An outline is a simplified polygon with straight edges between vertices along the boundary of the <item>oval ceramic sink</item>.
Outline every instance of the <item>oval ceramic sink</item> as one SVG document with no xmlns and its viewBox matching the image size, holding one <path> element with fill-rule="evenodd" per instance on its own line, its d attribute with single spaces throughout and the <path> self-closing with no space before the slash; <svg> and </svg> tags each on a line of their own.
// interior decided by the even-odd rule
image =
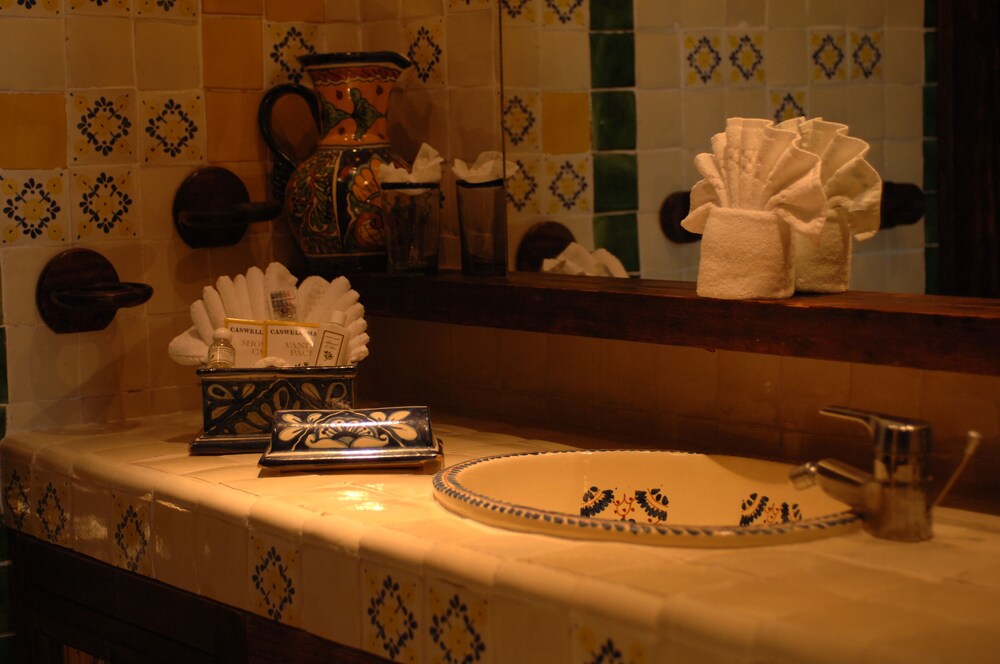
<svg viewBox="0 0 1000 664">
<path fill-rule="evenodd" d="M 619 450 L 574 450 L 503 455 L 471 460 L 437 472 L 433 482 L 436 499 L 449 510 L 492 526 L 573 538 L 621 541 L 654 545 L 711 547 L 768 545 L 826 537 L 854 530 L 860 526 L 859 516 L 817 487 L 799 491 L 788 481 L 788 464 L 739 457 L 663 451 Z"/>
</svg>

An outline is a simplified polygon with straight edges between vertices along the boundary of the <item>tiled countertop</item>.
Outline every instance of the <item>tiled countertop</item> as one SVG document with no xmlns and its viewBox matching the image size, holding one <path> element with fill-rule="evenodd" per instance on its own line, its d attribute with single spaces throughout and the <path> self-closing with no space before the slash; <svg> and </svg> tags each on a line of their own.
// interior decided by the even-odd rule
<svg viewBox="0 0 1000 664">
<path fill-rule="evenodd" d="M 428 662 L 743 662 L 953 662 L 993 661 L 1000 650 L 1000 518 L 953 510 L 935 511 L 935 539 L 918 545 L 880 541 L 860 532 L 826 540 L 754 549 L 688 549 L 568 540 L 491 528 L 446 512 L 432 497 L 431 472 L 347 472 L 270 476 L 257 466 L 258 454 L 191 457 L 186 450 L 200 423 L 200 413 L 191 412 L 108 426 L 10 435 L 1 446 L 4 520 L 11 527 L 106 562 L 309 631 L 323 637 L 401 661 Z M 570 440 L 435 415 L 433 432 L 444 441 L 447 464 L 491 454 L 565 448 Z"/>
</svg>

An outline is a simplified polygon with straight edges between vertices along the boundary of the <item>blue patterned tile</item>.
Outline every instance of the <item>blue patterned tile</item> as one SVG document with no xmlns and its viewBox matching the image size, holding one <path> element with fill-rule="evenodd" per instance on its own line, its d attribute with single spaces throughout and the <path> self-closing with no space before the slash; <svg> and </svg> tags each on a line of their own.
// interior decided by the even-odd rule
<svg viewBox="0 0 1000 664">
<path fill-rule="evenodd" d="M 729 50 L 727 57 L 730 81 L 734 83 L 763 83 L 765 79 L 764 56 L 764 33 L 739 33 L 727 35 L 727 39 Z"/>
<path fill-rule="evenodd" d="M 428 582 L 428 657 L 430 661 L 451 664 L 480 662 L 486 660 L 488 647 L 486 640 L 488 631 L 488 605 L 485 598 L 468 589 L 443 582 Z"/>
<path fill-rule="evenodd" d="M 205 153 L 205 120 L 204 101 L 200 94 L 191 92 L 180 92 L 168 94 L 148 94 L 141 99 L 142 150 L 144 162 L 160 165 L 203 162 Z"/>
<path fill-rule="evenodd" d="M 424 20 L 406 25 L 407 45 L 406 56 L 412 63 L 416 75 L 424 84 L 432 84 L 443 85 L 445 80 L 444 73 L 443 26 L 441 20 Z"/>
<path fill-rule="evenodd" d="M 266 25 L 266 59 L 267 75 L 270 86 L 286 83 L 300 84 L 306 82 L 307 77 L 302 66 L 297 60 L 298 56 L 317 53 L 318 33 L 318 26 L 314 24 L 299 23 L 289 24 L 270 24 Z"/>
<path fill-rule="evenodd" d="M 818 82 L 845 81 L 847 77 L 847 67 L 845 63 L 847 57 L 844 31 L 812 31 L 810 35 L 810 57 L 812 68 L 812 81 Z"/>
<path fill-rule="evenodd" d="M 62 171 L 2 171 L 0 175 L 0 223 L 3 244 L 23 243 L 44 244 L 65 243 L 69 217 L 67 198 L 66 174 Z"/>
<path fill-rule="evenodd" d="M 418 617 L 420 613 L 418 581 L 404 574 L 366 567 L 363 572 L 365 612 L 362 618 L 364 645 L 369 651 L 396 661 L 417 661 L 420 650 L 419 631 L 421 627 Z"/>
<path fill-rule="evenodd" d="M 720 36 L 716 34 L 689 34 L 684 37 L 684 59 L 686 67 L 685 81 L 688 86 L 707 85 L 721 82 L 723 57 Z"/>
<path fill-rule="evenodd" d="M 103 169 L 75 169 L 71 171 L 71 190 L 73 233 L 75 239 L 89 239 L 112 238 L 120 239 L 137 237 L 138 232 L 135 178 L 132 169 L 123 167 Z"/>
<path fill-rule="evenodd" d="M 877 81 L 882 79 L 883 39 L 881 31 L 870 31 L 872 32 L 852 33 L 851 38 L 851 75 L 853 80 Z"/>
<path fill-rule="evenodd" d="M 111 541 L 111 559 L 113 564 L 130 571 L 148 575 L 151 571 L 149 550 L 150 544 L 150 529 L 148 504 L 125 496 L 116 494 L 113 499 L 114 510 L 113 514 L 118 515 L 113 523 L 110 535 Z"/>
</svg>

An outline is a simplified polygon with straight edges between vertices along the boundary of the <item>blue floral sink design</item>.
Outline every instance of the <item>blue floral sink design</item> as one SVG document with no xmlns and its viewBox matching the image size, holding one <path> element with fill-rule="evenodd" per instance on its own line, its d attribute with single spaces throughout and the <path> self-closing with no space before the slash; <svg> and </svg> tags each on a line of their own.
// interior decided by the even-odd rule
<svg viewBox="0 0 1000 664">
<path fill-rule="evenodd" d="M 711 547 L 754 546 L 787 543 L 837 535 L 859 529 L 860 519 L 849 507 L 815 487 L 798 491 L 787 478 L 791 465 L 750 458 L 653 450 L 573 450 L 502 455 L 471 460 L 440 471 L 433 480 L 435 498 L 448 510 L 493 526 L 571 538 L 621 541 L 653 545 Z"/>
</svg>

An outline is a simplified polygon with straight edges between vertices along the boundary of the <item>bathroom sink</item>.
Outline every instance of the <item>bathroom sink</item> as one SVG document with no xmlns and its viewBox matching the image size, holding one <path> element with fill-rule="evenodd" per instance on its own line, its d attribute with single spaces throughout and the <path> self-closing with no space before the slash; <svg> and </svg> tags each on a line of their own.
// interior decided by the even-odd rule
<svg viewBox="0 0 1000 664">
<path fill-rule="evenodd" d="M 724 547 L 769 545 L 814 539 L 850 532 L 860 527 L 860 518 L 845 505 L 816 487 L 798 491 L 788 479 L 790 465 L 750 458 L 665 451 L 621 450 L 575 450 L 502 455 L 470 460 L 437 472 L 433 481 L 435 497 L 448 510 L 492 526 L 572 538 L 619 541 L 666 546 Z"/>
</svg>

